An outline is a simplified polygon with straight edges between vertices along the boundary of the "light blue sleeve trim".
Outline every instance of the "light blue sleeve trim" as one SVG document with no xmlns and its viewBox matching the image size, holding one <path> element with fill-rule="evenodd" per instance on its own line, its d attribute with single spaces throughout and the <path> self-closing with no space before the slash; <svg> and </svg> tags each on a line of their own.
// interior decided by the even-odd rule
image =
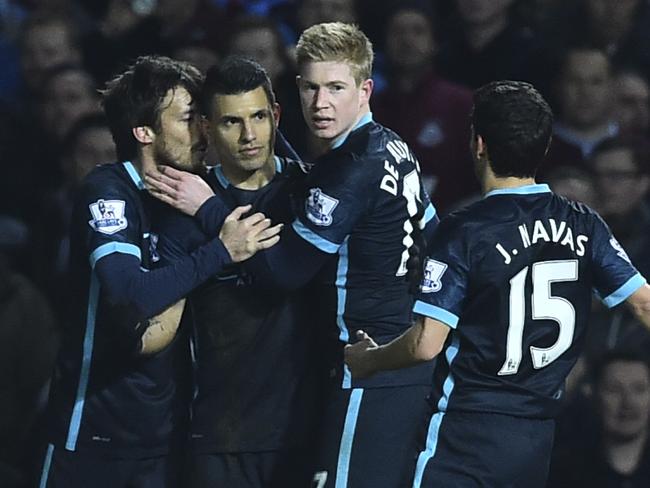
<svg viewBox="0 0 650 488">
<path fill-rule="evenodd" d="M 424 220 L 425 224 L 432 220 L 436 215 L 438 213 L 432 204 L 433 203 L 429 203 L 429 204 L 425 210 L 424 216 Z"/>
<path fill-rule="evenodd" d="M 413 310 L 417 314 L 422 315 L 442 322 L 453 329 L 456 328 L 460 318 L 454 314 L 436 306 L 417 300 L 416 301 Z"/>
<path fill-rule="evenodd" d="M 126 170 L 136 187 L 141 190 L 145 190 L 146 188 L 139 174 L 133 165 L 131 161 L 127 161 L 123 163 Z"/>
<path fill-rule="evenodd" d="M 89 258 L 91 268 L 94 268 L 97 262 L 102 258 L 113 253 L 118 253 L 129 254 L 134 256 L 141 260 L 141 252 L 139 248 L 133 244 L 118 242 L 109 242 L 98 247 L 92 252 Z"/>
<path fill-rule="evenodd" d="M 338 252 L 340 245 L 327 240 L 323 238 L 308 228 L 297 219 L 292 224 L 294 231 L 305 240 L 324 252 L 331 254 Z"/>
<path fill-rule="evenodd" d="M 633 276 L 624 284 L 611 294 L 602 300 L 607 307 L 611 308 L 619 304 L 624 301 L 641 287 L 647 283 L 646 279 L 640 274 L 638 273 Z"/>
<path fill-rule="evenodd" d="M 283 166 L 279 157 L 278 156 L 274 156 L 275 165 L 275 169 L 277 174 L 281 174 L 283 171 Z"/>
</svg>

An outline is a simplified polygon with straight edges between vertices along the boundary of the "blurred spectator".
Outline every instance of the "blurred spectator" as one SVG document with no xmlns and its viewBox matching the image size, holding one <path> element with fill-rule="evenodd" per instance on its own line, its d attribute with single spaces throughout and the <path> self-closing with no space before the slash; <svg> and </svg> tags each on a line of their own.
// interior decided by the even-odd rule
<svg viewBox="0 0 650 488">
<path fill-rule="evenodd" d="M 591 159 L 591 163 L 595 172 L 598 189 L 602 202 L 600 208 L 601 214 L 612 229 L 613 233 L 638 267 L 642 267 L 649 259 L 645 257 L 650 243 L 650 209 L 646 201 L 650 186 L 650 176 L 648 172 L 648 161 L 650 161 L 650 152 L 646 141 L 633 138 L 620 137 L 604 141 L 595 148 Z"/>
<path fill-rule="evenodd" d="M 589 169 L 587 161 L 596 145 L 605 139 L 618 135 L 619 127 L 612 115 L 612 98 L 611 94 L 612 76 L 609 60 L 601 50 L 585 47 L 573 47 L 566 50 L 563 56 L 555 87 L 557 120 L 554 125 L 553 139 L 541 174 L 545 175 L 558 166 L 577 166 Z"/>
<path fill-rule="evenodd" d="M 416 2 L 404 2 L 388 19 L 385 45 L 389 71 L 389 83 L 387 89 L 373 99 L 372 107 L 375 118 L 381 123 L 397 131 L 412 148 L 420 163 L 425 183 L 434 203 L 438 210 L 444 213 L 455 203 L 474 192 L 479 193 L 479 188 L 473 173 L 473 167 L 468 148 L 469 132 L 469 117 L 473 97 L 469 90 L 440 78 L 432 68 L 434 55 L 437 47 L 434 34 L 433 13 Z"/>
<path fill-rule="evenodd" d="M 581 168 L 573 167 L 558 167 L 546 176 L 546 180 L 554 193 L 567 198 L 571 200 L 581 202 L 595 209 L 598 209 L 598 202 L 597 191 L 593 174 Z"/>
<path fill-rule="evenodd" d="M 629 70 L 622 70 L 617 73 L 614 78 L 614 113 L 622 133 L 636 133 L 647 136 L 650 136 L 650 88 L 647 80 L 635 71 Z"/>
<path fill-rule="evenodd" d="M 603 50 L 612 60 L 613 66 L 635 68 L 641 71 L 646 78 L 650 77 L 650 32 L 648 28 L 650 21 L 650 6 L 646 0 L 580 0 L 574 9 L 566 7 L 558 11 L 558 17 L 553 25 L 553 37 L 563 45 L 579 43 L 587 43 Z"/>
<path fill-rule="evenodd" d="M 4 261 L 0 258 L 0 370 L 2 374 L 0 378 L 0 484 L 7 488 L 34 486 L 28 481 L 38 469 L 32 464 L 36 456 L 35 448 L 38 444 L 39 419 L 45 405 L 54 360 L 58 347 L 58 333 L 53 316 L 45 299 L 25 277 L 10 270 Z"/>
<path fill-rule="evenodd" d="M 530 80 L 534 62 L 538 60 L 535 55 L 540 46 L 532 31 L 520 25 L 513 15 L 513 6 L 516 0 L 455 0 L 455 14 L 446 24 L 446 28 L 441 32 L 442 40 L 437 66 L 443 76 L 472 88 L 477 88 L 488 82 L 501 79 Z"/>
<path fill-rule="evenodd" d="M 200 43 L 188 43 L 176 46 L 172 52 L 172 58 L 189 63 L 198 68 L 202 73 L 206 73 L 209 68 L 217 63 L 219 59 L 219 57 L 215 51 Z"/>
<path fill-rule="evenodd" d="M 566 455 L 562 458 L 556 455 L 548 486 L 556 488 L 586 486 L 593 488 L 647 488 L 650 477 L 650 445 L 648 439 L 650 420 L 650 367 L 645 356 L 631 352 L 612 351 L 599 361 L 593 372 L 593 397 L 596 414 L 596 436 L 582 434 L 574 438 L 571 446 L 564 446 Z"/>
<path fill-rule="evenodd" d="M 20 41 L 22 75 L 28 94 L 38 93 L 43 83 L 46 72 L 57 66 L 66 64 L 71 65 L 81 65 L 82 57 L 79 39 L 75 28 L 66 18 L 47 14 L 35 14 L 25 22 Z"/>
<path fill-rule="evenodd" d="M 324 22 L 337 22 L 354 23 L 357 19 L 355 0 L 298 0 L 297 19 L 297 24 L 298 34 L 307 28 L 313 25 Z"/>
<path fill-rule="evenodd" d="M 71 127 L 80 117 L 100 110 L 95 83 L 90 74 L 78 66 L 66 65 L 59 65 L 44 74 L 42 85 L 42 98 L 37 114 L 41 119 L 41 124 L 50 141 L 60 144 Z"/>
<path fill-rule="evenodd" d="M 227 54 L 244 56 L 253 59 L 262 65 L 267 72 L 272 83 L 276 98 L 281 107 L 281 115 L 279 128 L 301 156 L 309 158 L 310 152 L 307 136 L 308 132 L 302 116 L 296 81 L 296 73 L 286 51 L 281 35 L 274 21 L 269 19 L 256 17 L 242 17 L 235 22 L 231 31 L 227 48 Z"/>
</svg>

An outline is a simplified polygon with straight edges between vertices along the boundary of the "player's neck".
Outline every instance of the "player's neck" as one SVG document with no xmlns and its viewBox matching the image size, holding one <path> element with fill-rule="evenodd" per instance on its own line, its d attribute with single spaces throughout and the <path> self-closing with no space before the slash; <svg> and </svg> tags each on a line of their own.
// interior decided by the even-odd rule
<svg viewBox="0 0 650 488">
<path fill-rule="evenodd" d="M 334 149 L 341 145 L 347 138 L 350 133 L 354 130 L 364 117 L 370 113 L 370 106 L 367 104 L 362 107 L 354 121 L 347 130 L 343 132 L 333 139 L 317 139 L 315 144 L 319 155 Z"/>
<path fill-rule="evenodd" d="M 276 171 L 274 155 L 259 169 L 255 171 L 248 171 L 242 170 L 234 166 L 230 166 L 222 164 L 222 170 L 225 176 L 234 187 L 245 190 L 257 190 L 267 185 L 274 177 Z"/>
<path fill-rule="evenodd" d="M 522 178 L 518 177 L 497 177 L 492 171 L 488 169 L 482 180 L 483 195 L 495 190 L 522 187 L 520 186 L 533 185 L 537 183 L 533 177 Z"/>
</svg>

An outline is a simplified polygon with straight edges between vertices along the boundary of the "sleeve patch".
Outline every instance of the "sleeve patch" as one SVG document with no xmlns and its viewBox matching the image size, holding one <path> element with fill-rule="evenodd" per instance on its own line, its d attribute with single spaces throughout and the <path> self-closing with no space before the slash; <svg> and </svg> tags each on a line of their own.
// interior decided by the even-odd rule
<svg viewBox="0 0 650 488">
<path fill-rule="evenodd" d="M 305 203 L 305 210 L 307 218 L 316 225 L 323 226 L 329 226 L 332 222 L 332 213 L 339 203 L 339 200 L 326 194 L 319 188 L 313 188 L 309 190 L 310 194 Z"/>
<path fill-rule="evenodd" d="M 89 207 L 92 218 L 88 223 L 95 231 L 105 234 L 111 235 L 127 228 L 128 223 L 125 214 L 125 201 L 121 200 L 105 200 L 101 199 L 96 202 L 89 205 Z"/>
<path fill-rule="evenodd" d="M 431 259 L 427 259 L 425 265 L 424 274 L 422 284 L 422 293 L 438 292 L 442 287 L 441 279 L 448 266 L 445 263 Z"/>
<path fill-rule="evenodd" d="M 627 262 L 631 264 L 631 261 L 629 257 L 625 251 L 622 246 L 615 237 L 612 236 L 609 241 L 611 246 L 617 251 L 617 255 Z"/>
</svg>

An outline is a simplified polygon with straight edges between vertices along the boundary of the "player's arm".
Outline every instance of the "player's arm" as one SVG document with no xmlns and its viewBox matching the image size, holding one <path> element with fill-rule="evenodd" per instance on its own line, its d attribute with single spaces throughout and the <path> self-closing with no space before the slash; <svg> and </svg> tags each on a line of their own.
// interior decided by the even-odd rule
<svg viewBox="0 0 650 488">
<path fill-rule="evenodd" d="M 180 324 L 185 304 L 185 299 L 181 299 L 161 313 L 147 320 L 144 331 L 141 338 L 141 346 L 140 353 L 144 355 L 151 355 L 159 352 L 168 346 L 173 340 Z"/>
<path fill-rule="evenodd" d="M 450 330 L 449 326 L 438 320 L 418 315 L 415 323 L 403 334 L 389 343 L 381 346 L 377 345 L 372 338 L 362 331 L 357 334 L 358 342 L 344 347 L 345 360 L 354 378 L 364 378 L 380 371 L 399 369 L 411 366 L 431 360 L 437 356 L 442 350 Z"/>
<path fill-rule="evenodd" d="M 90 258 L 91 264 L 95 269 L 103 294 L 112 305 L 124 308 L 130 323 L 140 323 L 158 314 L 176 302 L 209 277 L 219 272 L 228 264 L 245 260 L 258 251 L 272 246 L 278 242 L 280 226 L 271 227 L 270 222 L 261 214 L 255 214 L 246 218 L 240 218 L 249 207 L 238 207 L 228 217 L 224 223 L 218 238 L 214 238 L 191 253 L 165 266 L 146 272 L 140 268 L 139 250 L 135 245 L 123 243 L 110 243 L 95 250 Z"/>
<path fill-rule="evenodd" d="M 638 320 L 642 322 L 650 330 L 650 285 L 645 284 L 637 289 L 626 301 L 631 308 Z"/>
</svg>

